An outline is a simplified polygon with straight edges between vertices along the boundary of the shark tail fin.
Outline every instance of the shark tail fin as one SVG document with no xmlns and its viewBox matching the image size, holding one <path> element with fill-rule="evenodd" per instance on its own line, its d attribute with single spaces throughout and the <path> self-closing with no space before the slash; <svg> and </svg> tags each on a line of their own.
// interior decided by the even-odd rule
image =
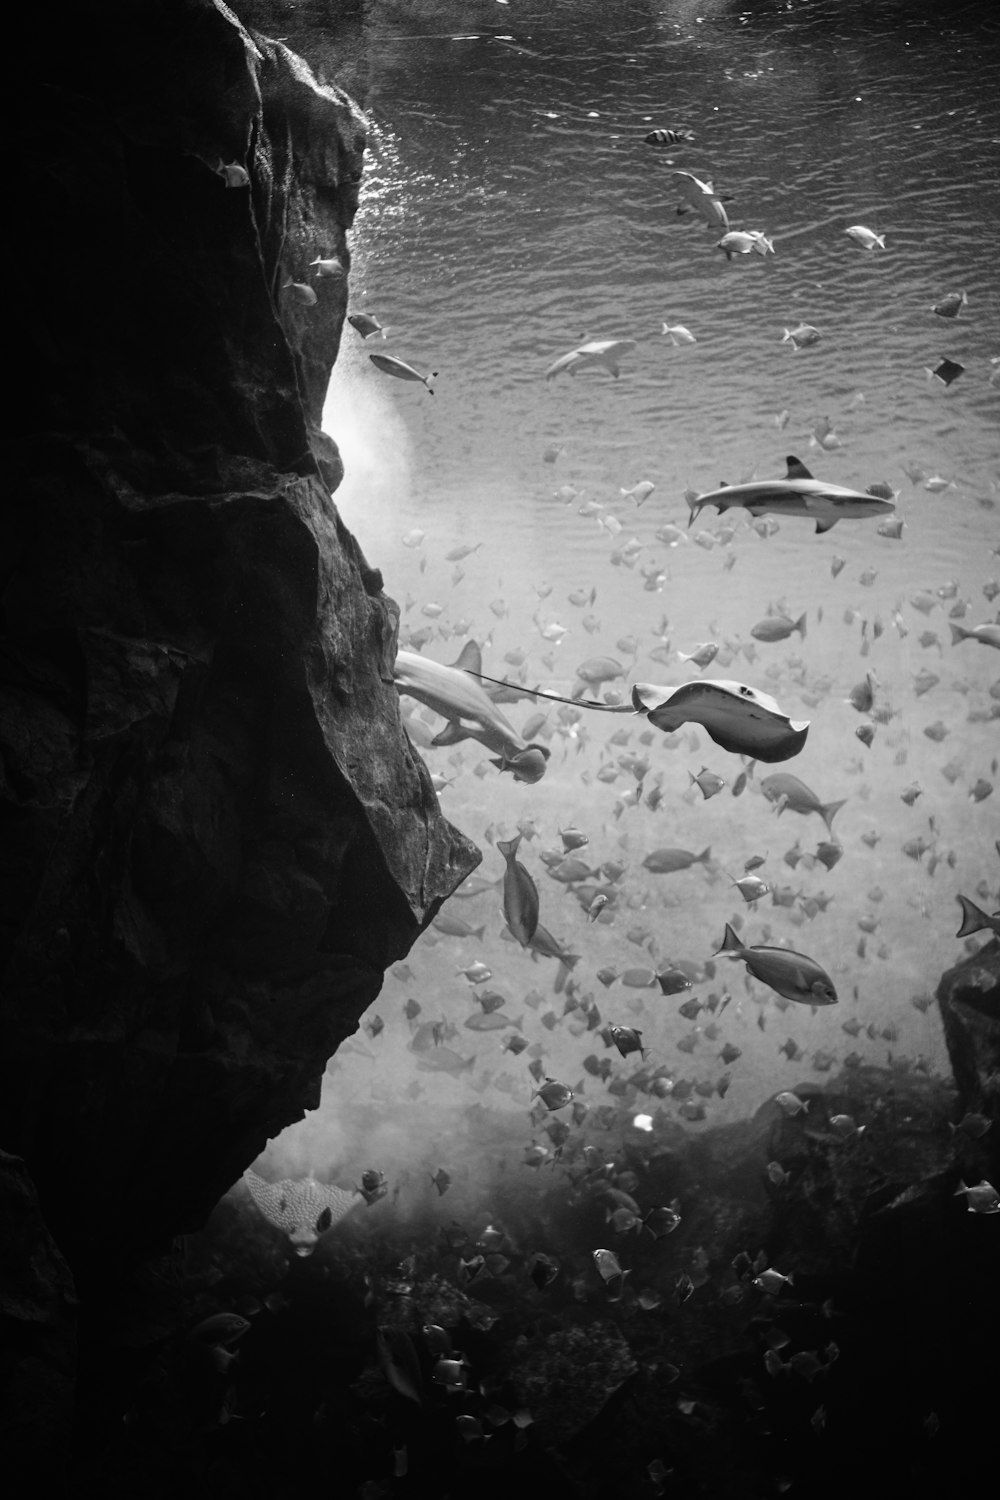
<svg viewBox="0 0 1000 1500">
<path fill-rule="evenodd" d="M 685 491 L 684 497 L 689 507 L 690 514 L 688 524 L 688 530 L 701 509 L 701 503 L 699 493 L 690 488 Z"/>
</svg>

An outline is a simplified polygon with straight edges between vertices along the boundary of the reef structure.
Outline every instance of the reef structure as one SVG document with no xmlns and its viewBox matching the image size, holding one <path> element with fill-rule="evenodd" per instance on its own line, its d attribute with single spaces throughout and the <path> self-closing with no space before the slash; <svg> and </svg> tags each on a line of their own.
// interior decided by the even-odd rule
<svg viewBox="0 0 1000 1500">
<path fill-rule="evenodd" d="M 342 462 L 320 419 L 345 315 L 351 226 L 363 167 L 365 120 L 356 105 L 283 45 L 248 30 L 216 0 L 123 1 L 93 8 L 59 4 L 29 22 L 43 67 L 14 98 L 8 195 L 18 205 L 19 235 L 8 239 L 8 350 L 17 392 L 7 403 L 4 500 L 0 509 L 0 1139 L 18 1203 L 29 1202 L 48 1254 L 70 1271 L 81 1304 L 174 1235 L 196 1226 L 271 1137 L 317 1102 L 325 1063 L 379 992 L 386 967 L 403 956 L 480 854 L 442 815 L 426 768 L 403 732 L 393 674 L 399 613 L 333 504 Z"/>
</svg>

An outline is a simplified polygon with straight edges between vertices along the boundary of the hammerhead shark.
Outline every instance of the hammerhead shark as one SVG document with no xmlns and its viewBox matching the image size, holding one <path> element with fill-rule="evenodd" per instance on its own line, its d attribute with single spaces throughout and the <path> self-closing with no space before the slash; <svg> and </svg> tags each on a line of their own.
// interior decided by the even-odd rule
<svg viewBox="0 0 1000 1500">
<path fill-rule="evenodd" d="M 741 508 L 754 516 L 767 513 L 783 516 L 802 516 L 816 519 L 816 533 L 826 532 L 840 520 L 867 517 L 891 513 L 895 508 L 890 487 L 883 483 L 873 484 L 865 493 L 829 482 L 816 480 L 800 460 L 790 454 L 787 458 L 787 474 L 785 479 L 722 485 L 719 489 L 702 494 L 689 489 L 685 495 L 691 511 L 689 526 L 704 506 L 714 505 L 720 513 L 731 508 Z"/>
<path fill-rule="evenodd" d="M 447 726 L 430 742 L 437 747 L 451 745 L 469 738 L 477 739 L 496 754 L 494 764 L 502 771 L 510 771 L 517 781 L 535 783 L 544 775 L 550 752 L 547 747 L 525 740 L 498 709 L 480 684 L 482 661 L 480 647 L 473 641 L 468 641 L 453 665 L 443 665 L 414 652 L 399 650 L 395 661 L 394 681 L 399 694 L 413 697 L 447 720 Z"/>
</svg>

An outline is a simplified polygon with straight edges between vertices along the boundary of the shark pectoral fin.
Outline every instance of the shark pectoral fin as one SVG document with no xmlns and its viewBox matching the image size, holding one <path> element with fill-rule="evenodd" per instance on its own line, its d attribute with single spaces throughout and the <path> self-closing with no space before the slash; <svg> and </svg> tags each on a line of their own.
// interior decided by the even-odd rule
<svg viewBox="0 0 1000 1500">
<path fill-rule="evenodd" d="M 837 517 L 816 520 L 816 535 L 825 532 L 832 528 L 837 522 Z"/>
<path fill-rule="evenodd" d="M 472 737 L 468 731 L 457 721 L 449 721 L 445 728 L 436 735 L 431 741 L 432 746 L 437 747 L 450 746 Z"/>
</svg>

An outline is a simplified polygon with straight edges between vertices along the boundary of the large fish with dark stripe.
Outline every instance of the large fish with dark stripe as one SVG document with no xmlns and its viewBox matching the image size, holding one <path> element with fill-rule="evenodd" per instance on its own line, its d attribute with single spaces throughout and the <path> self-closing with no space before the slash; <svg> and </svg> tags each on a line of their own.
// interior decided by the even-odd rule
<svg viewBox="0 0 1000 1500">
<path fill-rule="evenodd" d="M 787 457 L 787 473 L 784 479 L 723 485 L 717 490 L 702 494 L 689 490 L 684 494 L 690 509 L 689 526 L 704 507 L 714 505 L 719 512 L 740 508 L 755 517 L 765 513 L 781 516 L 801 516 L 815 520 L 817 533 L 826 532 L 841 520 L 887 515 L 895 510 L 891 488 L 885 483 L 874 484 L 862 492 L 830 482 L 817 480 L 799 459 L 791 455 Z"/>
</svg>

